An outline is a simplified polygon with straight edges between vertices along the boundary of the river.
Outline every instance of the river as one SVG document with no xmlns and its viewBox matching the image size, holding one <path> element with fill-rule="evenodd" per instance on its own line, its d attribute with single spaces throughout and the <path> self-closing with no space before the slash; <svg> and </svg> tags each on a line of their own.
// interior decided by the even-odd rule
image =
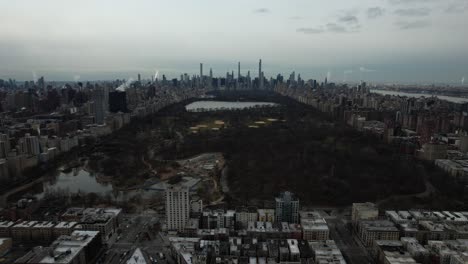
<svg viewBox="0 0 468 264">
<path fill-rule="evenodd" d="M 376 90 L 372 89 L 371 92 L 383 95 L 401 96 L 405 96 L 414 98 L 427 97 L 436 97 L 442 100 L 444 100 L 455 103 L 463 103 L 468 102 L 468 98 L 458 97 L 439 95 L 435 95 L 424 93 L 411 93 L 395 91 L 381 90 Z"/>
</svg>

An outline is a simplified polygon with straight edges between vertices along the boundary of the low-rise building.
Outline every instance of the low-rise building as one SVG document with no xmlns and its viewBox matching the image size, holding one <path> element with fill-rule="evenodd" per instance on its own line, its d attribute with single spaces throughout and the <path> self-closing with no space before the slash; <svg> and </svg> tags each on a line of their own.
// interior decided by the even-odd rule
<svg viewBox="0 0 468 264">
<path fill-rule="evenodd" d="M 379 213 L 378 209 L 374 203 L 370 203 L 369 202 L 365 203 L 353 203 L 352 208 L 352 220 L 353 224 L 360 220 L 373 220 L 378 218 Z"/>
<path fill-rule="evenodd" d="M 75 229 L 76 225 L 77 227 L 77 222 L 73 222 L 63 221 L 55 225 L 52 231 L 54 239 L 55 238 L 57 238 L 63 235 L 71 235 L 71 234 Z"/>
<path fill-rule="evenodd" d="M 336 244 L 333 240 L 328 240 L 326 241 L 315 241 L 309 242 L 310 247 L 312 250 L 314 257 L 314 263 L 323 264 L 331 263 L 338 264 L 347 264 L 340 250 Z"/>
<path fill-rule="evenodd" d="M 53 229 L 55 225 L 54 223 L 50 222 L 38 222 L 38 223 L 31 227 L 31 239 L 34 241 L 40 241 L 43 243 L 50 243 L 53 239 Z"/>
<path fill-rule="evenodd" d="M 251 222 L 256 222 L 258 219 L 258 209 L 255 207 L 237 207 L 239 208 L 236 208 L 235 219 L 237 228 L 242 227 L 247 227 L 248 223 Z"/>
<path fill-rule="evenodd" d="M 121 214 L 121 209 L 115 208 L 70 208 L 62 215 L 62 219 L 70 221 L 76 221 L 80 225 L 82 230 L 89 230 L 100 231 L 102 239 L 106 240 L 110 238 L 114 233 L 119 225 Z"/>
<path fill-rule="evenodd" d="M 32 227 L 39 222 L 35 221 L 24 221 L 14 225 L 11 229 L 11 234 L 14 242 L 31 242 L 32 240 Z"/>
<path fill-rule="evenodd" d="M 11 237 L 11 229 L 12 227 L 15 223 L 11 221 L 1 221 L 0 224 L 0 237 Z"/>
<path fill-rule="evenodd" d="M 100 234 L 98 231 L 75 231 L 69 236 L 62 236 L 55 240 L 50 247 L 37 247 L 32 250 L 16 261 L 17 264 L 35 264 L 39 263 L 44 264 L 83 264 L 92 263 L 102 248 L 102 244 Z"/>
<path fill-rule="evenodd" d="M 366 247 L 371 247 L 374 245 L 374 241 L 379 240 L 399 240 L 400 235 L 399 231 L 393 223 L 387 220 L 377 220 L 373 221 L 368 220 L 368 221 L 359 221 L 357 232 L 363 243 Z"/>
<path fill-rule="evenodd" d="M 302 229 L 303 234 L 302 239 L 307 240 L 329 240 L 329 229 L 326 220 L 322 218 L 320 214 L 316 212 L 300 212 L 300 221 Z"/>
</svg>

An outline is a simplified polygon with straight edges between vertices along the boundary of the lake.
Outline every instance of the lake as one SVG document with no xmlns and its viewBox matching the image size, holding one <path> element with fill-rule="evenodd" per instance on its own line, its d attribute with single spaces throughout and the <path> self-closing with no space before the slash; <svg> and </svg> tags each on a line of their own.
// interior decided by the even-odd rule
<svg viewBox="0 0 468 264">
<path fill-rule="evenodd" d="M 468 102 L 468 98 L 458 97 L 439 95 L 433 95 L 425 93 L 411 93 L 395 91 L 381 90 L 373 90 L 372 88 L 371 92 L 383 95 L 401 96 L 405 96 L 415 98 L 426 97 L 430 97 L 434 96 L 442 100 L 444 100 L 455 103 L 463 103 Z"/>
<path fill-rule="evenodd" d="M 197 101 L 185 106 L 186 110 L 190 112 L 203 112 L 208 111 L 231 110 L 235 110 L 252 108 L 261 107 L 273 107 L 278 105 L 270 102 L 240 102 L 218 101 Z"/>
<path fill-rule="evenodd" d="M 57 171 L 56 175 L 47 176 L 43 182 L 41 190 L 34 195 L 38 198 L 43 198 L 46 193 L 51 192 L 51 193 L 58 192 L 64 192 L 72 194 L 83 193 L 81 194 L 94 193 L 103 196 L 109 195 L 114 201 L 126 201 L 137 195 L 143 198 L 151 198 L 152 195 L 158 193 L 157 191 L 140 189 L 125 191 L 115 189 L 110 182 L 100 181 L 93 172 L 89 172 L 82 168 L 75 168 L 70 172 Z"/>
</svg>

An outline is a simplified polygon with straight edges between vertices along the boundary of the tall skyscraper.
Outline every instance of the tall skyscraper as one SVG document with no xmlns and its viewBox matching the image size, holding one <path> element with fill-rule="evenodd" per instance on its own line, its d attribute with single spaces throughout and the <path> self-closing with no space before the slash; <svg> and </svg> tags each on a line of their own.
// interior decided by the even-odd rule
<svg viewBox="0 0 468 264">
<path fill-rule="evenodd" d="M 40 154 L 40 147 L 39 140 L 37 136 L 31 136 L 30 134 L 26 134 L 25 137 L 26 148 L 26 152 L 27 154 L 32 156 L 36 156 Z"/>
<path fill-rule="evenodd" d="M 264 81 L 262 69 L 262 61 L 260 58 L 259 63 L 259 89 L 263 89 L 263 83 Z"/>
<path fill-rule="evenodd" d="M 280 222 L 299 223 L 299 200 L 293 193 L 289 192 L 282 192 L 279 197 L 275 198 L 276 206 L 276 222 Z"/>
<path fill-rule="evenodd" d="M 200 79 L 199 84 L 200 88 L 203 87 L 204 82 L 203 77 L 203 63 L 200 63 Z"/>
<path fill-rule="evenodd" d="M 6 158 L 10 150 L 10 140 L 8 135 L 6 134 L 0 134 L 0 159 L 2 158 Z"/>
<path fill-rule="evenodd" d="M 139 72 L 138 75 L 138 82 L 141 82 L 141 76 Z"/>
<path fill-rule="evenodd" d="M 165 193 L 166 199 L 166 224 L 168 230 L 179 230 L 179 231 L 184 229 L 190 216 L 190 195 L 188 187 L 175 186 L 171 186 L 166 189 Z"/>
<path fill-rule="evenodd" d="M 106 111 L 105 110 L 106 105 L 105 100 L 106 96 L 105 95 L 104 89 L 103 89 L 99 87 L 95 87 L 93 91 L 94 110 L 95 118 L 95 123 L 100 124 L 104 124 L 105 116 Z"/>
<path fill-rule="evenodd" d="M 210 68 L 209 79 L 209 88 L 211 89 L 213 86 L 213 75 L 212 68 Z"/>
</svg>

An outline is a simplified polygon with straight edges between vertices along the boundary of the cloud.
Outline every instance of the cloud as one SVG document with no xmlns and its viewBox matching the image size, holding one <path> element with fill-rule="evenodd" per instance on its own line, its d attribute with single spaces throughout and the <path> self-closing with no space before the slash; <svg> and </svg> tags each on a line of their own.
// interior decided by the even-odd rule
<svg viewBox="0 0 468 264">
<path fill-rule="evenodd" d="M 368 8 L 366 12 L 368 18 L 377 18 L 384 15 L 385 11 L 386 10 L 380 7 L 371 7 L 373 8 Z"/>
<path fill-rule="evenodd" d="M 400 16 L 417 17 L 423 16 L 427 16 L 430 14 L 431 10 L 427 8 L 411 8 L 409 9 L 399 9 L 394 11 L 395 14 Z"/>
<path fill-rule="evenodd" d="M 369 69 L 361 66 L 359 69 L 360 72 L 366 72 L 367 73 L 371 72 L 375 72 L 377 71 L 373 69 Z"/>
<path fill-rule="evenodd" d="M 447 13 L 452 14 L 460 14 L 465 12 L 468 11 L 468 2 L 466 3 L 454 3 L 446 7 L 444 11 Z"/>
<path fill-rule="evenodd" d="M 400 29 L 406 30 L 409 29 L 414 29 L 428 27 L 430 24 L 430 22 L 426 20 L 417 20 L 415 21 L 398 21 L 394 24 Z"/>
<path fill-rule="evenodd" d="M 340 22 L 350 24 L 357 24 L 359 21 L 357 17 L 353 15 L 344 15 L 346 16 L 339 17 L 338 20 Z"/>
<path fill-rule="evenodd" d="M 256 9 L 252 12 L 261 14 L 268 13 L 271 11 L 267 8 L 260 8 Z"/>
<path fill-rule="evenodd" d="M 303 28 L 299 28 L 295 31 L 306 34 L 316 34 L 323 33 L 324 31 L 324 30 L 320 28 L 315 28 L 305 27 Z"/>
<path fill-rule="evenodd" d="M 292 16 L 290 17 L 289 18 L 289 19 L 294 20 L 300 20 L 304 18 L 300 16 Z"/>
<path fill-rule="evenodd" d="M 325 25 L 328 31 L 338 33 L 342 33 L 347 32 L 347 30 L 344 26 L 334 23 L 329 23 Z"/>
<path fill-rule="evenodd" d="M 353 73 L 353 70 L 345 70 L 344 73 L 345 75 Z"/>
<path fill-rule="evenodd" d="M 319 27 L 305 27 L 299 28 L 295 31 L 297 32 L 307 34 L 317 34 L 329 32 L 332 33 L 351 33 L 359 31 L 360 25 L 354 25 L 350 27 L 348 27 L 335 23 L 328 23 L 324 25 Z"/>
</svg>

